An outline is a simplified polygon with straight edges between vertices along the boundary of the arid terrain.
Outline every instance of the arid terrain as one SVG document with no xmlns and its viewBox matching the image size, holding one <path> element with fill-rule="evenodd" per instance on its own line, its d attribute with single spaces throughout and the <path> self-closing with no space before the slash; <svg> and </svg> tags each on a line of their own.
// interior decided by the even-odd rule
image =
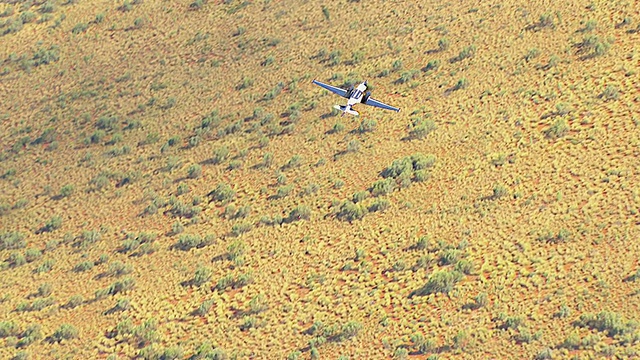
<svg viewBox="0 0 640 360">
<path fill-rule="evenodd" d="M 637 1 L 412 1 L 132 0 L 0 0 L 0 359 L 553 359 L 638 358 L 640 354 L 640 6 Z M 314 79 L 345 88 L 367 79 L 375 99 L 403 109 L 398 113 L 358 104 L 359 117 L 343 116 L 331 106 L 347 101 L 310 83 Z"/>
</svg>

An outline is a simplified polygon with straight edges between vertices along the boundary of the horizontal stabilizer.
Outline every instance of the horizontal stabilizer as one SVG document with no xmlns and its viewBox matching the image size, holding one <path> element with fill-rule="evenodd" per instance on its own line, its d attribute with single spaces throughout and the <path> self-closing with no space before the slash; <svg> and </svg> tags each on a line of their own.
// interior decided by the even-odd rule
<svg viewBox="0 0 640 360">
<path fill-rule="evenodd" d="M 360 115 L 359 114 L 358 112 L 354 110 L 349 107 L 342 105 L 334 105 L 334 108 L 339 110 L 343 112 L 343 113 L 347 113 L 356 116 Z"/>
</svg>

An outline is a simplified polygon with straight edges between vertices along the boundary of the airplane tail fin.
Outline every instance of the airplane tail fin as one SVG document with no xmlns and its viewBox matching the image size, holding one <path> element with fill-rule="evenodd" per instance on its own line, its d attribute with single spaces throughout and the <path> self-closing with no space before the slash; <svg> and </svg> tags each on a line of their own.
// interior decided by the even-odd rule
<svg viewBox="0 0 640 360">
<path fill-rule="evenodd" d="M 359 114 L 357 111 L 353 110 L 350 106 L 338 105 L 334 105 L 334 108 L 339 110 L 343 112 L 343 116 L 345 112 L 351 115 L 358 116 Z"/>
</svg>

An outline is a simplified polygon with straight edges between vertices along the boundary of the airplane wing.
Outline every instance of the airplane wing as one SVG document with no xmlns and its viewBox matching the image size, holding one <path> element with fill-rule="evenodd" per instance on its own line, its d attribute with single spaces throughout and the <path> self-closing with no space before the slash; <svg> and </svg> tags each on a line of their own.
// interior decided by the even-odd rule
<svg viewBox="0 0 640 360">
<path fill-rule="evenodd" d="M 315 84 L 319 86 L 340 96 L 347 98 L 347 90 L 346 90 L 323 83 L 316 80 L 313 80 L 313 84 Z"/>
<path fill-rule="evenodd" d="M 385 109 L 394 111 L 399 112 L 400 110 L 399 108 L 388 105 L 381 102 L 372 98 L 368 98 L 364 104 Z"/>
</svg>

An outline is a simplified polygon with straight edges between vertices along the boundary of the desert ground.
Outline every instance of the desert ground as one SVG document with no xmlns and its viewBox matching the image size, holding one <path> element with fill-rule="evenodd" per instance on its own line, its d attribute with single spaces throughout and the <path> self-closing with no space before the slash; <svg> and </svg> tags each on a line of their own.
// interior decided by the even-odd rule
<svg viewBox="0 0 640 360">
<path fill-rule="evenodd" d="M 637 1 L 509 1 L 499 2 L 433 1 L 322 1 L 13 0 L 0 2 L 0 358 L 9 359 L 630 359 L 640 357 L 640 6 Z M 310 83 L 314 79 L 345 88 L 367 79 L 373 98 L 403 109 L 398 113 L 358 104 L 359 117 L 343 116 L 331 106 L 347 101 Z"/>
</svg>

